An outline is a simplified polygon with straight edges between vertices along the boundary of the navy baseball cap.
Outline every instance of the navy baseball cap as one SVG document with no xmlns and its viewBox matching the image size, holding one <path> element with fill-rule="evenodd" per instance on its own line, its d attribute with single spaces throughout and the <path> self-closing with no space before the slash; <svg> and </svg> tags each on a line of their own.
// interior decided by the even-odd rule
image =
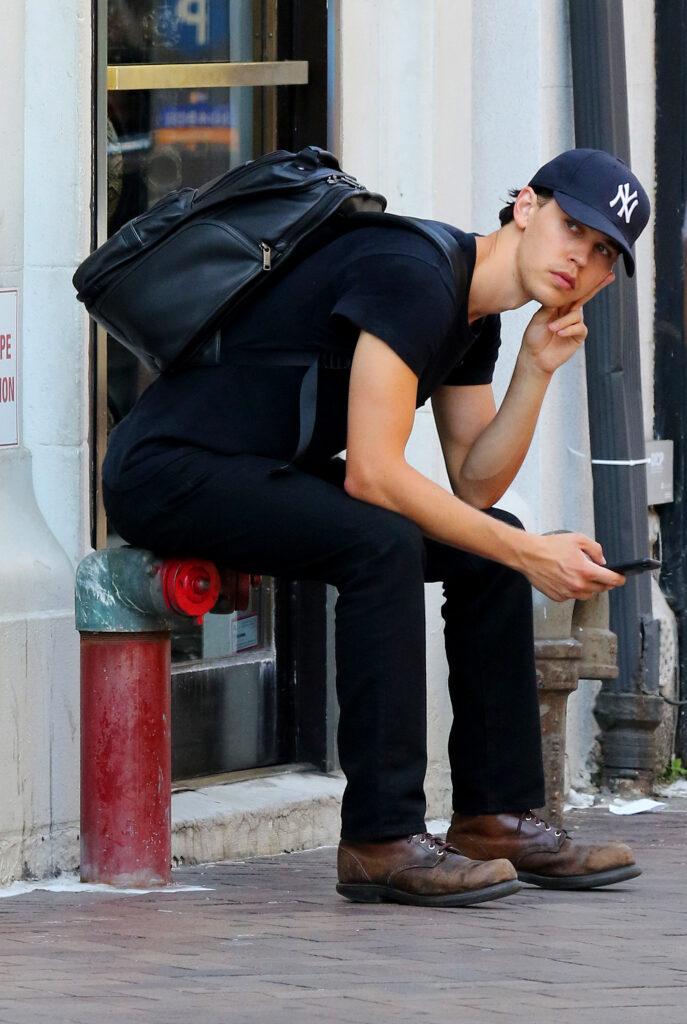
<svg viewBox="0 0 687 1024">
<path fill-rule="evenodd" d="M 622 252 L 627 273 L 632 277 L 635 268 L 633 246 L 649 220 L 651 202 L 639 181 L 624 161 L 602 150 L 578 148 L 563 152 L 540 168 L 528 184 L 533 187 L 541 187 L 552 191 L 556 202 L 570 217 L 605 234 L 616 243 Z"/>
</svg>

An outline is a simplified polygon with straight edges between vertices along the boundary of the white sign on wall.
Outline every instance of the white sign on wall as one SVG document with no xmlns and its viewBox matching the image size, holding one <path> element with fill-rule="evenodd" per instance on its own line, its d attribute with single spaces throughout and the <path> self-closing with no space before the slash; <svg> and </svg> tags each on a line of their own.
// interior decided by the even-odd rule
<svg viewBox="0 0 687 1024">
<path fill-rule="evenodd" d="M 18 353 L 18 324 L 17 320 L 18 300 L 18 293 L 16 289 L 0 289 L 0 447 L 18 446 L 18 375 L 17 371 Z"/>
<path fill-rule="evenodd" d="M 16 368 L 19 343 L 16 320 L 17 292 L 15 288 L 0 288 L 0 447 L 15 446 L 18 442 L 17 387 L 17 378 Z"/>
</svg>

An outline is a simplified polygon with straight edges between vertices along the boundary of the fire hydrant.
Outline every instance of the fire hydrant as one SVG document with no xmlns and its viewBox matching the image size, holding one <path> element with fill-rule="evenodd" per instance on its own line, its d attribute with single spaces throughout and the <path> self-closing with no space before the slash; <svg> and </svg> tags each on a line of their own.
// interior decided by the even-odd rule
<svg viewBox="0 0 687 1024">
<path fill-rule="evenodd" d="M 183 617 L 192 616 L 198 623 L 212 608 L 225 614 L 237 608 L 237 597 L 247 599 L 246 574 L 221 573 L 213 563 L 197 559 L 160 559 L 149 551 L 126 547 L 95 551 L 80 562 L 76 575 L 76 625 L 81 637 L 81 881 L 136 887 L 167 885 L 171 876 L 171 632 Z"/>
</svg>

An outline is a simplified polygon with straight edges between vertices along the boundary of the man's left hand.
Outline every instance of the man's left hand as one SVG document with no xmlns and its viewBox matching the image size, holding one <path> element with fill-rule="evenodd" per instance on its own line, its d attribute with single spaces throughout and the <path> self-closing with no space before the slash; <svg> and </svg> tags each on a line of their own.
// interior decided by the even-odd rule
<svg viewBox="0 0 687 1024">
<path fill-rule="evenodd" d="M 530 363 L 542 372 L 550 375 L 568 360 L 583 344 L 587 336 L 587 328 L 584 322 L 583 306 L 604 288 L 616 279 L 612 271 L 589 292 L 568 305 L 560 307 L 541 307 L 533 316 L 524 334 L 522 348 L 528 357 Z"/>
</svg>

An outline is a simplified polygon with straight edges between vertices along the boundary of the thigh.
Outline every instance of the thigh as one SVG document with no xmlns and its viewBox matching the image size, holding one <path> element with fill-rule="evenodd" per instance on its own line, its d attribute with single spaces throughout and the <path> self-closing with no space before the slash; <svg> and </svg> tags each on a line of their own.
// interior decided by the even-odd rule
<svg viewBox="0 0 687 1024">
<path fill-rule="evenodd" d="M 345 461 L 332 458 L 309 472 L 295 468 L 285 474 L 269 475 L 282 461 L 255 455 L 224 456 L 199 450 L 198 457 L 160 472 L 147 485 L 122 494 L 108 495 L 107 507 L 116 528 L 128 542 L 163 555 L 185 553 L 207 558 L 239 570 L 336 582 L 338 567 L 352 558 L 361 556 L 396 525 L 399 514 L 352 498 L 344 491 Z"/>
<path fill-rule="evenodd" d="M 503 564 L 465 551 L 447 544 L 425 537 L 426 559 L 426 567 L 425 578 L 426 582 L 447 581 L 457 577 L 463 577 L 467 580 L 502 571 L 506 568 Z M 498 508 L 485 509 L 486 514 L 510 525 L 522 528 L 522 524 L 513 514 Z"/>
</svg>

